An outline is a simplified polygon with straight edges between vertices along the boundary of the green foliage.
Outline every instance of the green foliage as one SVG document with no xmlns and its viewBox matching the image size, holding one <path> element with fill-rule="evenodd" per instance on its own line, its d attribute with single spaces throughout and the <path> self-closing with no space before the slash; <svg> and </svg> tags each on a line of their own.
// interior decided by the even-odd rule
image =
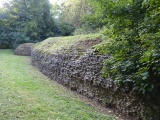
<svg viewBox="0 0 160 120">
<path fill-rule="evenodd" d="M 87 0 L 66 0 L 61 6 L 61 16 L 59 17 L 62 17 L 64 21 L 71 23 L 72 23 L 75 28 L 76 28 L 80 27 L 83 23 L 84 21 L 83 16 L 89 11 L 89 7 L 88 2 Z"/>
<path fill-rule="evenodd" d="M 1 29 L 0 35 L 1 39 L 0 46 L 2 46 L 5 44 L 8 46 L 16 48 L 19 44 L 29 42 L 35 42 L 40 41 L 54 35 L 53 33 L 54 29 L 54 22 L 51 15 L 50 10 L 51 7 L 49 1 L 47 0 L 13 0 L 10 2 L 5 4 L 5 5 L 0 12 L 0 25 L 2 26 Z"/>
<path fill-rule="evenodd" d="M 105 22 L 106 18 L 106 13 L 104 12 L 106 12 L 103 8 L 100 1 L 99 2 L 95 0 L 89 0 L 90 2 L 89 7 L 90 5 L 90 11 L 84 15 L 85 20 L 88 24 L 93 30 L 99 28 L 101 28 L 107 24 L 106 20 Z"/>
<path fill-rule="evenodd" d="M 157 94 L 160 88 L 160 84 L 159 80 L 160 76 L 160 54 L 159 56 L 160 48 L 160 9 L 160 0 L 152 0 L 148 1 L 144 0 L 127 0 L 124 2 L 123 0 L 115 1 L 109 0 L 105 1 L 103 0 L 97 1 L 105 13 L 102 14 L 107 17 L 103 20 L 108 23 L 106 28 L 111 28 L 108 32 L 106 29 L 105 33 L 106 35 L 110 34 L 113 39 L 109 42 L 95 48 L 102 53 L 111 55 L 110 59 L 105 60 L 104 65 L 103 72 L 104 76 L 111 77 L 116 83 L 122 87 L 127 86 L 129 91 L 137 91 L 144 94 L 152 93 L 152 95 Z"/>
<path fill-rule="evenodd" d="M 91 27 L 95 25 L 91 25 L 89 21 L 86 18 L 92 14 L 92 9 L 93 9 L 89 4 L 87 0 L 66 0 L 65 2 L 59 5 L 57 4 L 54 5 L 52 9 L 53 13 L 53 17 L 55 18 L 56 24 L 56 28 L 55 33 L 56 35 L 60 35 L 65 36 L 75 34 L 73 35 L 82 34 L 95 33 L 95 26 L 93 30 L 93 27 Z"/>
<path fill-rule="evenodd" d="M 86 23 L 84 24 L 80 27 L 75 29 L 74 33 L 72 34 L 77 35 L 82 35 L 89 34 L 98 33 L 98 30 L 96 29 L 94 29 L 87 24 L 89 23 Z"/>
<path fill-rule="evenodd" d="M 74 28 L 73 24 L 70 23 L 62 20 L 60 19 L 56 20 L 55 19 L 55 23 L 56 29 L 55 34 L 58 36 L 67 36 L 72 35 L 73 31 L 74 33 L 75 27 Z"/>
</svg>

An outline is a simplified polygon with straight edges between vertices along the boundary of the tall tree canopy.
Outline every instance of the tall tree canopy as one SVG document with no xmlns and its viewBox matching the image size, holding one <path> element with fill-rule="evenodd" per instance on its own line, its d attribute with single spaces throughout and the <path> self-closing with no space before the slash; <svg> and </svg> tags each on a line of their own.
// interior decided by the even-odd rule
<svg viewBox="0 0 160 120">
<path fill-rule="evenodd" d="M 0 39 L 0 46 L 3 47 L 15 47 L 19 44 L 26 42 L 35 42 L 40 41 L 50 36 L 52 36 L 54 35 L 53 30 L 54 32 L 54 22 L 50 13 L 50 10 L 51 6 L 48 0 L 13 0 L 9 3 L 4 5 L 4 8 L 1 8 L 0 15 L 0 24 L 2 27 L 1 26 Z"/>
<path fill-rule="evenodd" d="M 89 23 L 92 23 L 88 21 L 85 16 L 89 16 L 93 13 L 93 9 L 91 5 L 89 4 L 88 0 L 65 0 L 65 1 L 58 5 L 58 4 L 54 6 L 54 13 L 56 17 L 56 25 L 60 35 L 70 35 L 72 33 L 76 30 L 76 31 L 81 32 L 77 29 L 84 30 L 87 34 L 87 30 L 91 30 L 92 32 L 92 24 Z"/>
</svg>

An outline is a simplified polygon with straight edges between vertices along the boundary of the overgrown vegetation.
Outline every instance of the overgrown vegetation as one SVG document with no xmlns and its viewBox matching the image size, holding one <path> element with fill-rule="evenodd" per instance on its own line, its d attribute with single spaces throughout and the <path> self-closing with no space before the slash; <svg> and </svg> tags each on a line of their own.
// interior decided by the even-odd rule
<svg viewBox="0 0 160 120">
<path fill-rule="evenodd" d="M 88 47 L 86 48 L 82 47 L 85 46 L 87 46 L 88 43 L 85 44 L 87 45 L 83 45 L 83 46 L 80 43 L 84 41 L 84 42 L 89 40 L 90 41 L 102 40 L 103 38 L 101 34 L 91 34 L 87 35 L 80 35 L 64 37 L 53 37 L 52 39 L 52 37 L 45 40 L 41 42 L 36 44 L 34 48 L 35 49 L 42 52 L 46 54 L 59 52 L 66 53 L 75 52 L 76 54 L 76 50 L 79 55 L 80 51 L 85 52 L 83 49 L 87 50 L 88 48 Z"/>
<path fill-rule="evenodd" d="M 107 23 L 106 28 L 105 35 L 109 35 L 112 39 L 109 43 L 106 43 L 96 47 L 100 53 L 109 54 L 111 55 L 111 58 L 104 61 L 104 66 L 103 70 L 104 76 L 112 78 L 116 83 L 122 87 L 128 86 L 127 87 L 126 91 L 132 91 L 142 93 L 146 95 L 148 94 L 153 95 L 159 95 L 160 85 L 159 79 L 160 77 L 160 30 L 160 0 L 126 0 L 125 2 L 122 0 L 117 1 L 109 0 L 101 0 L 97 1 L 95 0 L 91 0 L 93 5 L 95 4 L 98 5 L 102 12 L 102 18 L 104 23 Z M 100 13 L 95 13 L 98 14 Z"/>
<path fill-rule="evenodd" d="M 94 120 L 92 119 L 101 120 L 111 120 L 114 119 L 110 117 L 101 113 L 93 107 L 82 101 L 78 96 L 76 97 L 74 93 L 72 93 L 64 88 L 53 81 L 51 81 L 40 73 L 34 67 L 30 65 L 28 57 L 17 56 L 13 55 L 12 50 L 0 50 L 0 84 L 0 120 L 19 119 L 23 120 L 44 119 L 50 119 L 54 120 L 58 119 L 63 120 L 76 120 L 74 119 L 83 120 Z"/>
</svg>

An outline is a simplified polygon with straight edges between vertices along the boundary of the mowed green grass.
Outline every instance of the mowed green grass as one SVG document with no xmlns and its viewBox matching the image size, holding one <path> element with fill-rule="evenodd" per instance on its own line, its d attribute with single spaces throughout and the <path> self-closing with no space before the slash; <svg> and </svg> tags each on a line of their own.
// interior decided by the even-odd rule
<svg viewBox="0 0 160 120">
<path fill-rule="evenodd" d="M 43 75 L 34 67 L 30 65 L 30 61 L 29 57 L 17 56 L 13 55 L 12 50 L 0 50 L 0 120 L 114 120 L 106 114 L 101 113 L 93 107 L 88 105 L 82 101 L 79 97 L 75 97 L 74 94 L 56 83 L 52 81 Z"/>
</svg>

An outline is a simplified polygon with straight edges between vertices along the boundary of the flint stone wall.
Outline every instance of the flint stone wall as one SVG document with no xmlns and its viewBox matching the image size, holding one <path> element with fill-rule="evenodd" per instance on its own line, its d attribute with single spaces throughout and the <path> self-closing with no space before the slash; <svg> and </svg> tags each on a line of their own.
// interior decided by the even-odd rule
<svg viewBox="0 0 160 120">
<path fill-rule="evenodd" d="M 33 49 L 31 56 L 32 64 L 36 66 L 42 73 L 46 75 L 52 79 L 65 86 L 72 90 L 74 90 L 81 94 L 86 96 L 89 98 L 101 103 L 107 107 L 109 107 L 113 108 L 120 113 L 127 115 L 132 118 L 130 119 L 133 120 L 159 120 L 160 116 L 157 116 L 158 110 L 150 100 L 151 99 L 145 99 L 146 103 L 143 99 L 136 98 L 134 94 L 124 93 L 123 89 L 118 88 L 111 80 L 102 76 L 102 63 L 104 59 L 108 58 L 108 56 L 98 55 L 92 52 L 93 53 L 86 53 L 85 55 L 81 56 L 73 54 L 65 54 L 57 53 L 46 55 L 44 53 L 34 50 Z"/>
<path fill-rule="evenodd" d="M 14 53 L 15 55 L 26 56 L 30 56 L 31 55 L 31 51 L 34 45 L 34 43 L 25 43 L 20 45 L 15 49 Z"/>
</svg>

